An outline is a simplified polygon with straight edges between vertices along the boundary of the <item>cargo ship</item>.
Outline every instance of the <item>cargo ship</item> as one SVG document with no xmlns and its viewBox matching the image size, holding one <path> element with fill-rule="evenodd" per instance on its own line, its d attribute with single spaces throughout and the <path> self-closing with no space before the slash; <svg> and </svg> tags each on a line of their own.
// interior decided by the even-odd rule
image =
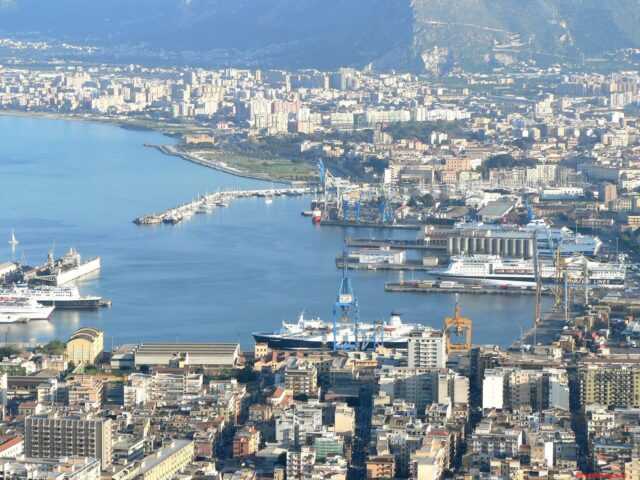
<svg viewBox="0 0 640 480">
<path fill-rule="evenodd" d="M 100 271 L 101 265 L 101 260 L 99 256 L 86 261 L 83 261 L 80 255 L 75 249 L 71 248 L 68 252 L 59 259 L 54 260 L 52 254 L 49 254 L 47 263 L 45 267 L 37 272 L 34 278 L 35 282 L 56 286 L 62 286 L 92 273 Z"/>
</svg>

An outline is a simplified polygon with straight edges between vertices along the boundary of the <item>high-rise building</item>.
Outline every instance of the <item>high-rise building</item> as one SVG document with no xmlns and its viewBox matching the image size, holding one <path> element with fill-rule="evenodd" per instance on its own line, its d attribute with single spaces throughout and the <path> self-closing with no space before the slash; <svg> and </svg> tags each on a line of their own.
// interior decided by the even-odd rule
<svg viewBox="0 0 640 480">
<path fill-rule="evenodd" d="M 640 368 L 634 365 L 594 364 L 583 365 L 579 370 L 580 400 L 583 407 L 594 404 L 603 405 L 609 407 L 622 407 L 640 408 Z"/>
<path fill-rule="evenodd" d="M 306 395 L 312 397 L 316 396 L 318 392 L 317 383 L 317 368 L 310 362 L 295 358 L 289 360 L 285 370 L 285 388 L 291 391 L 293 395 Z"/>
<path fill-rule="evenodd" d="M 505 373 L 501 368 L 486 370 L 485 373 L 482 388 L 482 405 L 483 409 L 500 409 L 504 408 L 504 393 Z"/>
<path fill-rule="evenodd" d="M 98 418 L 86 418 L 67 416 L 44 416 L 28 416 L 25 421 L 25 455 L 29 458 L 40 458 L 57 459 L 63 457 L 91 457 L 99 459 L 103 468 L 111 464 L 112 446 L 112 428 L 110 419 Z"/>
<path fill-rule="evenodd" d="M 411 334 L 408 343 L 408 364 L 410 368 L 427 368 L 432 369 L 445 368 L 447 359 L 445 340 L 441 331 L 429 328 L 425 328 Z"/>
</svg>

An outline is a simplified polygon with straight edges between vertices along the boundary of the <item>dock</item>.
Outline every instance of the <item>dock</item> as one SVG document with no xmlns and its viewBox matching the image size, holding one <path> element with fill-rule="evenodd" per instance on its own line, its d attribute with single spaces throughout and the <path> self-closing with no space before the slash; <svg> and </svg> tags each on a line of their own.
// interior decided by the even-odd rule
<svg viewBox="0 0 640 480">
<path fill-rule="evenodd" d="M 385 291 L 390 292 L 419 293 L 456 293 L 460 294 L 493 295 L 536 295 L 535 287 L 497 287 L 474 284 L 461 284 L 449 282 L 417 281 L 406 281 L 398 283 L 385 283 Z M 543 290 L 542 295 L 551 295 L 552 292 L 548 290 Z"/>
<path fill-rule="evenodd" d="M 299 196 L 311 193 L 310 187 L 290 187 L 288 188 L 258 189 L 254 190 L 237 190 L 211 193 L 203 195 L 191 202 L 185 203 L 158 213 L 148 214 L 135 218 L 132 222 L 138 225 L 151 225 L 164 224 L 175 225 L 199 213 L 211 213 L 215 208 L 222 207 L 227 207 L 232 201 L 242 198 L 254 198 L 256 197 L 269 198 L 281 196 Z"/>
<path fill-rule="evenodd" d="M 356 221 L 336 220 L 322 219 L 320 226 L 352 227 L 355 228 L 366 228 L 385 229 L 408 230 L 420 230 L 423 225 L 415 224 L 399 224 L 376 222 L 362 222 Z"/>
<path fill-rule="evenodd" d="M 428 244 L 423 240 L 381 239 L 351 238 L 347 238 L 345 242 L 347 247 L 358 248 L 388 248 L 394 250 L 414 250 L 419 251 L 438 250 L 438 251 L 445 250 L 446 252 L 446 248 L 441 248 Z"/>
<path fill-rule="evenodd" d="M 563 312 L 553 311 L 542 316 L 539 325 L 530 329 L 523 334 L 521 338 L 515 341 L 511 346 L 511 350 L 519 350 L 525 345 L 550 345 L 559 338 L 567 324 L 565 320 Z M 575 312 L 571 312 L 570 318 L 573 318 Z"/>
<path fill-rule="evenodd" d="M 386 271 L 430 271 L 435 268 L 432 266 L 425 265 L 421 262 L 408 260 L 403 263 L 362 263 L 347 261 L 346 264 L 346 268 L 350 270 Z M 337 268 L 341 269 L 345 267 L 345 263 L 341 256 L 336 258 L 336 264 Z"/>
</svg>

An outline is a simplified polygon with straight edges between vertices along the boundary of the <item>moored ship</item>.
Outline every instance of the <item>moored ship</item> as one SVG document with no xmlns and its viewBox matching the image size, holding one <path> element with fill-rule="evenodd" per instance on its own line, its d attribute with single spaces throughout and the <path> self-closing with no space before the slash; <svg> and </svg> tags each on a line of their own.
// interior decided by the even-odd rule
<svg viewBox="0 0 640 480">
<path fill-rule="evenodd" d="M 76 285 L 59 287 L 43 286 L 36 286 L 30 287 L 26 285 L 15 285 L 4 290 L 0 291 L 0 295 L 10 295 L 18 297 L 23 297 L 36 300 L 39 304 L 47 306 L 54 306 L 59 309 L 96 309 L 106 305 L 102 298 L 98 296 L 82 296 Z"/>
<path fill-rule="evenodd" d="M 37 273 L 34 279 L 38 282 L 56 286 L 64 285 L 85 276 L 100 270 L 101 266 L 101 260 L 99 256 L 86 261 L 83 261 L 79 253 L 72 248 L 64 255 L 60 259 L 54 260 L 52 255 L 50 254 L 45 268 Z"/>
<path fill-rule="evenodd" d="M 462 255 L 452 257 L 450 263 L 446 268 L 433 270 L 429 273 L 440 278 L 453 279 L 461 281 L 474 282 L 496 286 L 536 286 L 536 277 L 533 259 L 509 259 L 494 255 L 484 255 L 478 254 L 466 256 Z M 553 262 L 546 259 L 540 261 L 539 275 L 543 284 L 556 283 L 559 271 L 567 273 L 569 283 L 585 285 L 585 276 L 588 286 L 596 288 L 623 289 L 625 285 L 626 275 L 626 265 L 621 262 L 601 262 L 593 261 L 581 255 L 577 255 L 560 259 L 562 263 L 559 267 Z"/>
<path fill-rule="evenodd" d="M 302 349 L 332 349 L 334 345 L 334 330 L 331 322 L 326 322 L 318 318 L 312 319 L 306 319 L 302 313 L 296 322 L 282 322 L 281 330 L 271 333 L 254 333 L 253 336 L 256 343 L 267 343 L 270 348 L 287 350 Z M 350 324 L 343 324 L 337 328 L 335 337 L 342 344 L 354 345 L 359 344 L 362 349 L 374 348 L 376 342 L 373 338 L 379 338 L 379 343 L 388 348 L 407 348 L 409 336 L 416 330 L 426 328 L 417 324 L 407 324 L 402 322 L 400 315 L 393 313 L 388 322 L 383 322 L 379 324 L 366 323 Z"/>
<path fill-rule="evenodd" d="M 25 322 L 31 320 L 47 320 L 54 311 L 55 307 L 42 305 L 32 298 L 15 295 L 0 295 L 0 320 L 5 323 Z"/>
</svg>

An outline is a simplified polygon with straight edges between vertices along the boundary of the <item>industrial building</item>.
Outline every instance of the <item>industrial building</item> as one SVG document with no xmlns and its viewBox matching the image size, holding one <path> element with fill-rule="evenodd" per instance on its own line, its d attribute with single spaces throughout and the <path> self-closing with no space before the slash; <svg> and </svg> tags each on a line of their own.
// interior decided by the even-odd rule
<svg viewBox="0 0 640 480">
<path fill-rule="evenodd" d="M 72 362 L 76 365 L 83 364 L 95 364 L 100 358 L 104 349 L 104 336 L 103 332 L 93 328 L 86 327 L 79 329 L 72 334 L 66 346 L 66 356 L 68 361 Z"/>
<path fill-rule="evenodd" d="M 229 343 L 150 343 L 138 346 L 135 351 L 135 367 L 164 366 L 174 365 L 179 366 L 198 366 L 212 368 L 234 368 L 238 365 L 241 353 L 239 344 Z"/>
<path fill-rule="evenodd" d="M 446 250 L 448 255 L 473 254 L 481 254 L 500 255 L 504 257 L 509 257 L 529 259 L 534 256 L 535 242 L 533 232 L 514 229 L 499 230 L 495 228 L 469 228 L 435 229 L 431 226 L 427 226 L 424 231 L 423 236 L 424 244 L 434 249 Z"/>
</svg>

